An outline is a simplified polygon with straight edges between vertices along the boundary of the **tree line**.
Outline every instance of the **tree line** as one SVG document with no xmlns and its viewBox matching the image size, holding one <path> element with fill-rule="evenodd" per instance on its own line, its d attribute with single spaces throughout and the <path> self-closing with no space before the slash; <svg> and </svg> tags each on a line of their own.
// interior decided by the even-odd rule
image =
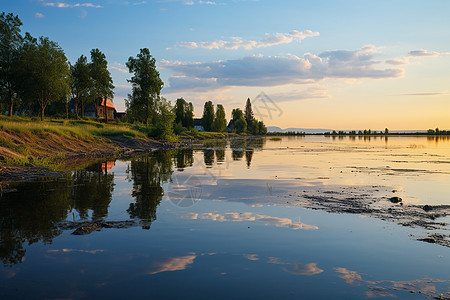
<svg viewBox="0 0 450 300">
<path fill-rule="evenodd" d="M 60 113 L 65 109 L 66 118 L 69 115 L 68 108 L 71 99 L 75 104 L 75 118 L 78 118 L 78 106 L 82 105 L 81 113 L 83 117 L 84 104 L 112 97 L 114 88 L 112 79 L 107 67 L 106 55 L 98 49 L 91 49 L 90 54 L 90 61 L 82 54 L 74 65 L 70 64 L 63 50 L 57 43 L 44 36 L 36 38 L 29 33 L 21 34 L 21 28 L 23 24 L 16 14 L 1 12 L 0 17 L 0 95 L 3 111 L 7 111 L 10 117 L 16 113 L 28 116 L 39 116 L 43 121 L 47 107 L 54 103 L 54 114 Z"/>
<path fill-rule="evenodd" d="M 1 12 L 0 20 L 0 108 L 11 116 L 15 114 L 26 116 L 40 116 L 41 121 L 48 114 L 58 117 L 75 118 L 84 117 L 85 108 L 87 104 L 105 105 L 105 121 L 108 121 L 106 111 L 107 99 L 112 99 L 114 87 L 105 54 L 98 49 L 91 49 L 89 58 L 82 54 L 73 65 L 69 62 L 62 48 L 55 42 L 46 37 L 35 38 L 28 31 L 22 36 L 21 29 L 22 23 L 18 16 L 11 13 Z M 144 124 L 148 135 L 163 138 L 170 138 L 174 133 L 178 133 L 194 128 L 194 105 L 181 98 L 177 99 L 174 106 L 160 95 L 164 84 L 156 67 L 156 60 L 151 55 L 149 49 L 144 48 L 134 57 L 129 57 L 126 65 L 132 76 L 128 81 L 133 89 L 125 101 L 126 107 L 126 122 Z M 244 113 L 238 108 L 232 111 L 232 131 L 238 133 L 265 134 L 267 130 L 263 122 L 254 119 L 249 98 Z M 225 132 L 227 128 L 226 116 L 224 106 L 219 103 L 215 111 L 212 101 L 205 102 L 202 123 L 205 131 Z"/>
<path fill-rule="evenodd" d="M 263 121 L 258 121 L 254 116 L 250 100 L 248 97 L 246 104 L 244 113 L 240 108 L 233 109 L 231 115 L 231 119 L 228 126 L 229 131 L 240 134 L 245 133 L 257 135 L 267 134 L 267 129 Z M 207 101 L 204 105 L 202 124 L 205 130 L 208 131 L 223 132 L 227 130 L 227 125 L 224 108 L 221 104 L 218 104 L 215 113 L 213 104 L 211 101 Z"/>
</svg>

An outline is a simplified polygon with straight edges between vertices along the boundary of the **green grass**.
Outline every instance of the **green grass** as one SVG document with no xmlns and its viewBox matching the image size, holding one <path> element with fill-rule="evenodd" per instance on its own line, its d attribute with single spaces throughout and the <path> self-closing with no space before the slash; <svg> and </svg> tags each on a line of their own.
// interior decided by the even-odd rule
<svg viewBox="0 0 450 300">
<path fill-rule="evenodd" d="M 268 140 L 273 141 L 280 141 L 283 139 L 279 137 L 273 137 Z"/>
<path fill-rule="evenodd" d="M 0 130 L 3 130 L 20 133 L 25 133 L 38 134 L 44 132 L 54 133 L 64 137 L 91 138 L 98 136 L 107 136 L 122 135 L 132 137 L 138 137 L 143 138 L 147 136 L 143 133 L 133 128 L 133 125 L 127 124 L 108 123 L 106 124 L 97 122 L 93 120 L 55 120 L 47 119 L 42 122 L 28 118 L 14 117 L 10 118 L 4 116 L 0 116 Z"/>
<path fill-rule="evenodd" d="M 42 123 L 39 119 L 33 118 L 12 117 L 0 116 L 0 130 L 6 134 L 0 138 L 0 146 L 9 149 L 17 154 L 12 157 L 3 157 L 1 164 L 7 165 L 44 167 L 54 171 L 64 170 L 65 166 L 65 154 L 61 152 L 47 151 L 39 148 L 48 137 L 49 132 L 62 138 L 73 139 L 90 143 L 95 142 L 96 144 L 108 141 L 100 137 L 115 136 L 124 136 L 138 138 L 143 138 L 147 137 L 146 133 L 141 131 L 132 124 L 111 122 L 106 124 L 97 122 L 93 120 L 75 120 L 45 119 Z M 7 136 L 7 133 L 15 136 L 20 140 L 28 142 L 18 142 L 14 139 Z"/>
</svg>

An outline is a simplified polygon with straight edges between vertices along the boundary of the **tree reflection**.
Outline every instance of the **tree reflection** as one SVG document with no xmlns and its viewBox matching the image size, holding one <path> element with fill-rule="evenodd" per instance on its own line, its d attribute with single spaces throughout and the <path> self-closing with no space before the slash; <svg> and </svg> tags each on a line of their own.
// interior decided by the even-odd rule
<svg viewBox="0 0 450 300">
<path fill-rule="evenodd" d="M 104 219 L 108 214 L 108 208 L 112 198 L 112 194 L 114 187 L 114 173 L 109 173 L 95 172 L 82 170 L 80 171 L 75 171 L 72 176 L 73 180 L 75 184 L 72 191 L 73 195 L 73 207 L 79 214 L 81 219 L 88 219 L 89 215 L 89 210 L 92 210 L 92 221 L 98 221 Z"/>
<path fill-rule="evenodd" d="M 23 246 L 24 242 L 31 244 L 41 241 L 45 244 L 51 244 L 54 237 L 58 236 L 61 232 L 55 224 L 66 218 L 72 202 L 70 198 L 71 192 L 71 176 L 64 176 L 64 181 L 43 179 L 33 182 L 29 182 L 16 186 L 18 192 L 7 193 L 0 198 L 0 256 L 4 265 L 13 265 L 22 261 L 26 251 Z"/>
<path fill-rule="evenodd" d="M 174 159 L 175 165 L 178 171 L 183 171 L 186 167 L 190 167 L 193 165 L 194 161 L 193 154 L 193 150 L 191 149 L 180 149 L 175 151 Z"/>
<path fill-rule="evenodd" d="M 220 164 L 224 162 L 225 160 L 225 150 L 223 149 L 217 149 L 215 150 L 215 154 L 217 161 L 217 163 Z"/>
<path fill-rule="evenodd" d="M 31 244 L 41 241 L 45 244 L 51 244 L 54 238 L 62 233 L 58 226 L 60 222 L 66 220 L 70 211 L 76 210 L 82 219 L 87 219 L 89 215 L 88 211 L 92 209 L 92 220 L 99 220 L 107 216 L 114 184 L 114 174 L 84 170 L 80 170 L 57 178 L 42 178 L 36 181 L 20 183 L 15 186 L 18 191 L 5 194 L 0 198 L 0 256 L 4 265 L 13 265 L 21 262 L 26 252 L 23 246 L 24 242 Z"/>
<path fill-rule="evenodd" d="M 162 199 L 164 192 L 161 185 L 169 180 L 173 171 L 172 168 L 172 161 L 173 151 L 157 151 L 151 155 L 139 157 L 131 160 L 129 167 L 130 178 L 133 182 L 133 186 L 132 195 L 135 199 L 135 203 L 130 203 L 129 207 L 127 210 L 131 218 L 137 218 L 143 221 L 142 229 L 150 229 L 151 224 L 156 218 L 156 209 Z"/>
<path fill-rule="evenodd" d="M 213 149 L 205 149 L 203 150 L 204 158 L 204 162 L 206 166 L 211 166 L 214 164 L 215 156 L 214 158 L 215 152 Z"/>
</svg>

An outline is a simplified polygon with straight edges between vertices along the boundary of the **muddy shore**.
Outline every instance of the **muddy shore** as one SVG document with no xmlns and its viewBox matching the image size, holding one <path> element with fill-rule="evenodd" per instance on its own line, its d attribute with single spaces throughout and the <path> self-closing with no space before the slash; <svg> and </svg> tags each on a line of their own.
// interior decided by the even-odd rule
<svg viewBox="0 0 450 300">
<path fill-rule="evenodd" d="M 92 145 L 91 151 L 88 146 L 83 149 L 77 149 L 77 151 L 65 151 L 63 157 L 54 157 L 55 161 L 61 160 L 68 171 L 69 170 L 97 161 L 96 160 L 108 158 L 114 159 L 123 158 L 128 158 L 152 152 L 158 150 L 163 150 L 182 147 L 186 146 L 189 141 L 185 140 L 175 143 L 146 139 L 134 138 L 122 136 L 108 136 L 109 143 L 98 146 Z M 62 174 L 66 171 L 52 171 L 44 167 L 33 166 L 31 160 L 29 166 L 16 166 L 0 165 L 0 182 L 3 192 L 8 192 L 7 182 L 26 181 L 41 177 L 52 176 L 57 176 Z"/>
<path fill-rule="evenodd" d="M 446 247 L 450 247 L 450 226 L 447 222 L 450 215 L 450 205 L 418 205 L 404 204 L 401 197 L 396 196 L 395 192 L 386 187 L 379 186 L 353 187 L 333 187 L 331 186 L 327 188 L 299 191 L 279 197 L 290 205 L 303 207 L 309 209 L 325 211 L 331 213 L 338 213 L 357 214 L 363 217 L 377 218 L 386 221 L 395 223 L 402 226 L 414 228 L 420 228 L 424 230 L 424 234 L 411 236 L 411 237 L 424 242 L 442 245 Z"/>
</svg>

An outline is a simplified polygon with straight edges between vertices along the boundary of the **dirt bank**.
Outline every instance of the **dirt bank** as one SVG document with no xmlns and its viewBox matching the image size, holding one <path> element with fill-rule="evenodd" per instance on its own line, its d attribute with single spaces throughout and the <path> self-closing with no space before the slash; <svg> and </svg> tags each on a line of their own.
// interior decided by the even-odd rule
<svg viewBox="0 0 450 300">
<path fill-rule="evenodd" d="M 7 141 L 7 146 L 0 146 L 0 183 L 7 181 L 22 181 L 44 176 L 54 176 L 66 171 L 100 158 L 116 158 L 131 157 L 147 153 L 161 149 L 168 149 L 184 145 L 184 143 L 170 143 L 147 139 L 122 136 L 110 136 L 80 139 L 79 137 L 61 136 L 54 133 L 44 132 L 36 134 L 24 133 L 15 134 L 5 131 L 0 131 L 0 138 Z M 25 152 L 27 155 L 21 154 Z"/>
</svg>

